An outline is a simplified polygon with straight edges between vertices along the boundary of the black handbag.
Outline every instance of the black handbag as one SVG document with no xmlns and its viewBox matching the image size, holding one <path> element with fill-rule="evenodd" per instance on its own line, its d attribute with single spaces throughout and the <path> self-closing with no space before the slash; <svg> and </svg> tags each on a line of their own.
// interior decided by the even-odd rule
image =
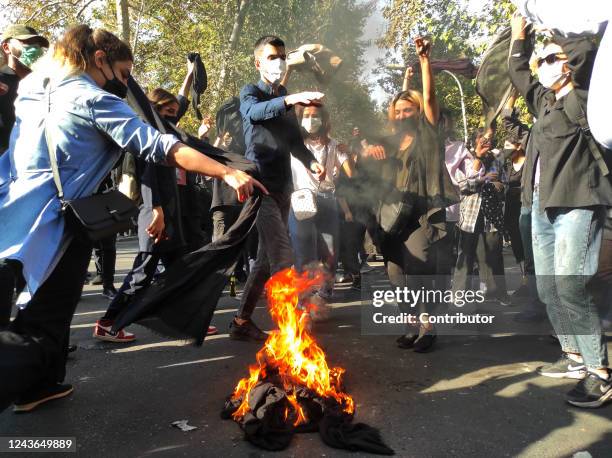
<svg viewBox="0 0 612 458">
<path fill-rule="evenodd" d="M 57 195 L 61 203 L 61 210 L 64 216 L 67 228 L 74 235 L 84 240 L 97 241 L 118 233 L 127 231 L 134 228 L 139 210 L 132 200 L 117 190 L 107 192 L 87 197 L 70 200 L 65 200 L 54 147 L 45 123 L 45 135 L 54 182 L 58 192 Z M 47 91 L 48 113 L 50 110 L 50 84 L 45 82 Z"/>
</svg>

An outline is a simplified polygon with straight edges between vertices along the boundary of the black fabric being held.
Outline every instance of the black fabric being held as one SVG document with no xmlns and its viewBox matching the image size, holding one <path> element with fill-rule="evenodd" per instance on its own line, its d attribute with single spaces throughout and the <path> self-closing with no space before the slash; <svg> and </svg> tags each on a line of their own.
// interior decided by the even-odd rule
<svg viewBox="0 0 612 458">
<path fill-rule="evenodd" d="M 198 120 L 202 120 L 202 115 L 199 109 L 199 105 L 201 96 L 203 94 L 207 87 L 208 82 L 206 69 L 199 53 L 192 52 L 188 54 L 188 60 L 194 64 L 194 73 L 193 80 L 190 91 L 192 102 L 192 106 L 197 116 Z"/>
<path fill-rule="evenodd" d="M 114 325 L 115 331 L 136 322 L 166 336 L 194 339 L 199 346 L 203 341 L 218 301 L 241 252 L 247 236 L 254 224 L 260 202 L 260 196 L 254 195 L 245 204 L 235 224 L 218 240 L 180 258 L 167 269 L 160 280 L 137 294 L 133 303 L 116 318 Z M 254 175 L 255 169 L 252 163 L 240 156 L 222 151 L 201 140 L 189 135 L 180 129 L 162 119 L 155 113 L 142 90 L 134 80 L 130 80 L 130 92 L 138 106 L 133 108 L 146 121 L 162 132 L 173 133 L 185 144 L 222 163 Z"/>
</svg>

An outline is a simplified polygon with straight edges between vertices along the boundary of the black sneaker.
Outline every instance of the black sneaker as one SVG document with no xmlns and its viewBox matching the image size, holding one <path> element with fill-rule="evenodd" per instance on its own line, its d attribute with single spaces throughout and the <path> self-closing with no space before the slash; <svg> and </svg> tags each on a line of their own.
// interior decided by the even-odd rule
<svg viewBox="0 0 612 458">
<path fill-rule="evenodd" d="M 112 300 L 117 294 L 118 293 L 115 287 L 111 285 L 112 286 L 106 287 L 104 287 L 103 290 L 102 295 L 107 298 Z"/>
<path fill-rule="evenodd" d="M 268 338 L 268 334 L 264 332 L 257 327 L 252 320 L 248 320 L 239 326 L 234 319 L 231 321 L 229 335 L 230 339 L 237 340 L 264 341 Z"/>
<path fill-rule="evenodd" d="M 555 378 L 560 378 L 583 379 L 586 375 L 586 368 L 584 364 L 572 360 L 567 354 L 563 353 L 560 359 L 554 363 L 543 366 L 537 369 L 539 375 Z"/>
<path fill-rule="evenodd" d="M 59 399 L 67 396 L 73 392 L 73 388 L 72 385 L 66 384 L 54 384 L 56 385 L 47 386 L 33 390 L 32 391 L 21 396 L 15 403 L 14 408 L 14 412 L 23 413 L 32 411 L 40 405 L 52 400 Z"/>
<path fill-rule="evenodd" d="M 612 400 L 612 375 L 608 375 L 608 379 L 603 379 L 596 374 L 588 372 L 584 379 L 579 381 L 575 387 L 566 395 L 566 401 L 575 406 L 587 408 L 595 408 L 599 407 L 608 401 Z"/>
<path fill-rule="evenodd" d="M 418 339 L 418 334 L 414 334 L 410 333 L 410 334 L 403 335 L 396 339 L 397 344 L 399 348 L 406 349 L 412 348 L 414 346 L 414 342 Z"/>
</svg>

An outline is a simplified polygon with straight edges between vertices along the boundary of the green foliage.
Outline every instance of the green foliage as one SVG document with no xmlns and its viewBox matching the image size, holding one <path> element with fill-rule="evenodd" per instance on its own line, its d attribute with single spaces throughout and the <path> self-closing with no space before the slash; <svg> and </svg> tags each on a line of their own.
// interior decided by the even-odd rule
<svg viewBox="0 0 612 458">
<path fill-rule="evenodd" d="M 380 64 L 399 63 L 403 65 L 413 65 L 418 72 L 418 64 L 415 54 L 414 39 L 420 36 L 428 37 L 433 41 L 432 59 L 468 58 L 477 64 L 495 33 L 508 23 L 513 9 L 510 0 L 485 0 L 481 10 L 468 9 L 468 2 L 461 0 L 389 0 L 382 13 L 389 24 L 385 35 L 379 41 L 379 45 L 388 52 Z M 457 138 L 463 138 L 460 97 L 456 82 L 450 76 L 443 74 L 436 74 L 436 88 L 441 105 L 450 110 L 455 121 Z M 482 104 L 475 90 L 475 81 L 459 76 L 465 95 L 468 129 L 471 131 L 482 124 Z M 396 71 L 384 70 L 378 73 L 378 83 L 390 97 L 400 89 L 403 75 Z M 420 79 L 415 77 L 411 87 L 420 89 Z"/>
<path fill-rule="evenodd" d="M 134 74 L 144 88 L 162 87 L 174 93 L 178 92 L 186 72 L 186 54 L 191 51 L 199 52 L 206 66 L 209 78 L 209 87 L 202 99 L 202 112 L 213 116 L 223 101 L 237 94 L 245 84 L 259 80 L 254 64 L 252 51 L 254 42 L 262 35 L 275 34 L 284 39 L 289 50 L 306 43 L 321 43 L 333 50 L 343 59 L 343 66 L 330 86 L 324 89 L 334 125 L 334 135 L 346 139 L 352 124 L 374 124 L 377 119 L 376 107 L 369 99 L 370 86 L 360 81 L 363 53 L 366 46 L 360 40 L 366 19 L 370 14 L 375 2 L 359 0 L 246 0 L 246 11 L 236 47 L 230 50 L 230 40 L 236 14 L 241 4 L 240 0 L 215 1 L 193 0 L 170 2 L 163 0 L 130 0 L 131 43 L 135 56 Z M 86 22 L 93 26 L 117 30 L 115 0 L 70 0 L 62 1 L 30 0 L 6 0 L 7 6 L 3 12 L 5 22 L 27 22 L 51 38 L 58 38 L 66 27 L 75 23 Z M 316 82 L 308 76 L 297 75 L 289 84 L 294 91 L 316 87 Z M 190 109 L 182 125 L 192 131 L 196 131 L 198 123 Z M 222 87 L 218 88 L 216 83 L 224 67 L 226 75 Z"/>
</svg>

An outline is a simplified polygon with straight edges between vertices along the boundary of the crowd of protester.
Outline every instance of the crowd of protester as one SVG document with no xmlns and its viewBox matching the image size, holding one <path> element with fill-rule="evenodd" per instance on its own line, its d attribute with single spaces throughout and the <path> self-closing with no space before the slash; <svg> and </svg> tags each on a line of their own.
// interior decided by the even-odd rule
<svg viewBox="0 0 612 458">
<path fill-rule="evenodd" d="M 125 103 L 134 59 L 130 48 L 110 32 L 82 25 L 71 28 L 53 45 L 30 27 L 18 24 L 7 27 L 2 36 L 4 64 L 0 70 L 0 325 L 0 366 L 2 374 L 0 410 L 13 403 L 16 411 L 28 411 L 47 401 L 71 394 L 73 387 L 64 383 L 71 320 L 86 282 L 100 285 L 111 304 L 95 325 L 93 338 L 118 343 L 131 342 L 137 337 L 125 329 L 114 329 L 115 319 L 162 273 L 185 255 L 220 240 L 239 217 L 244 201 L 260 192 L 262 205 L 231 279 L 245 282 L 238 312 L 230 324 L 231 339 L 263 341 L 269 336 L 252 319 L 268 277 L 292 265 L 298 272 L 314 269 L 324 272 L 325 282 L 303 302 L 312 303 L 312 322 L 328 319 L 337 284 L 346 282 L 359 291 L 368 261 L 381 254 L 390 285 L 402 288 L 472 290 L 478 274 L 487 301 L 498 305 L 527 304 L 514 320 L 523 323 L 549 321 L 562 350 L 560 359 L 537 370 L 541 376 L 578 379 L 566 401 L 580 407 L 597 407 L 612 399 L 612 389 L 605 336 L 601 322 L 610 305 L 611 213 L 612 202 L 611 153 L 594 139 L 585 124 L 590 79 L 598 47 L 591 35 L 553 33 L 548 43 L 535 53 L 523 16 L 516 14 L 511 22 L 512 40 L 508 70 L 514 89 L 500 115 L 501 133 L 494 122 L 473 132 L 469 144 L 455 138 L 455 119 L 440 104 L 430 57 L 433 43 L 420 37 L 415 42 L 422 88 L 413 88 L 414 68 L 407 68 L 402 90 L 390 100 L 387 125 L 382 132 L 361 132 L 363 126 L 355 126 L 347 143 L 334 137 L 334 123 L 322 92 L 287 92 L 289 76 L 285 43 L 277 36 L 264 36 L 254 45 L 254 62 L 262 79 L 246 86 L 215 115 L 203 118 L 196 136 L 206 144 L 215 130 L 214 147 L 245 157 L 257 167 L 257 178 L 218 162 L 147 124 Z M 93 243 L 73 236 L 65 224 L 49 158 L 56 154 L 65 197 L 74 199 L 115 189 L 133 179 L 130 196 L 138 205 L 138 252 L 118 291 L 115 287 L 116 234 Z M 196 64 L 190 57 L 184 82 L 177 96 L 160 87 L 146 94 L 157 117 L 177 126 L 188 109 Z M 435 311 L 424 301 L 403 311 L 420 317 L 397 341 L 398 347 L 422 353 L 435 349 L 436 328 L 427 318 Z M 522 281 L 510 296 L 507 288 L 503 251 L 510 244 Z M 533 121 L 531 127 L 521 121 L 516 101 L 523 100 Z M 96 271 L 92 279 L 86 279 L 93 248 Z M 211 325 L 205 333 L 214 335 L 218 329 Z M 16 301 L 19 306 L 14 319 L 10 319 Z M 367 239 L 376 249 L 366 252 Z"/>
</svg>

